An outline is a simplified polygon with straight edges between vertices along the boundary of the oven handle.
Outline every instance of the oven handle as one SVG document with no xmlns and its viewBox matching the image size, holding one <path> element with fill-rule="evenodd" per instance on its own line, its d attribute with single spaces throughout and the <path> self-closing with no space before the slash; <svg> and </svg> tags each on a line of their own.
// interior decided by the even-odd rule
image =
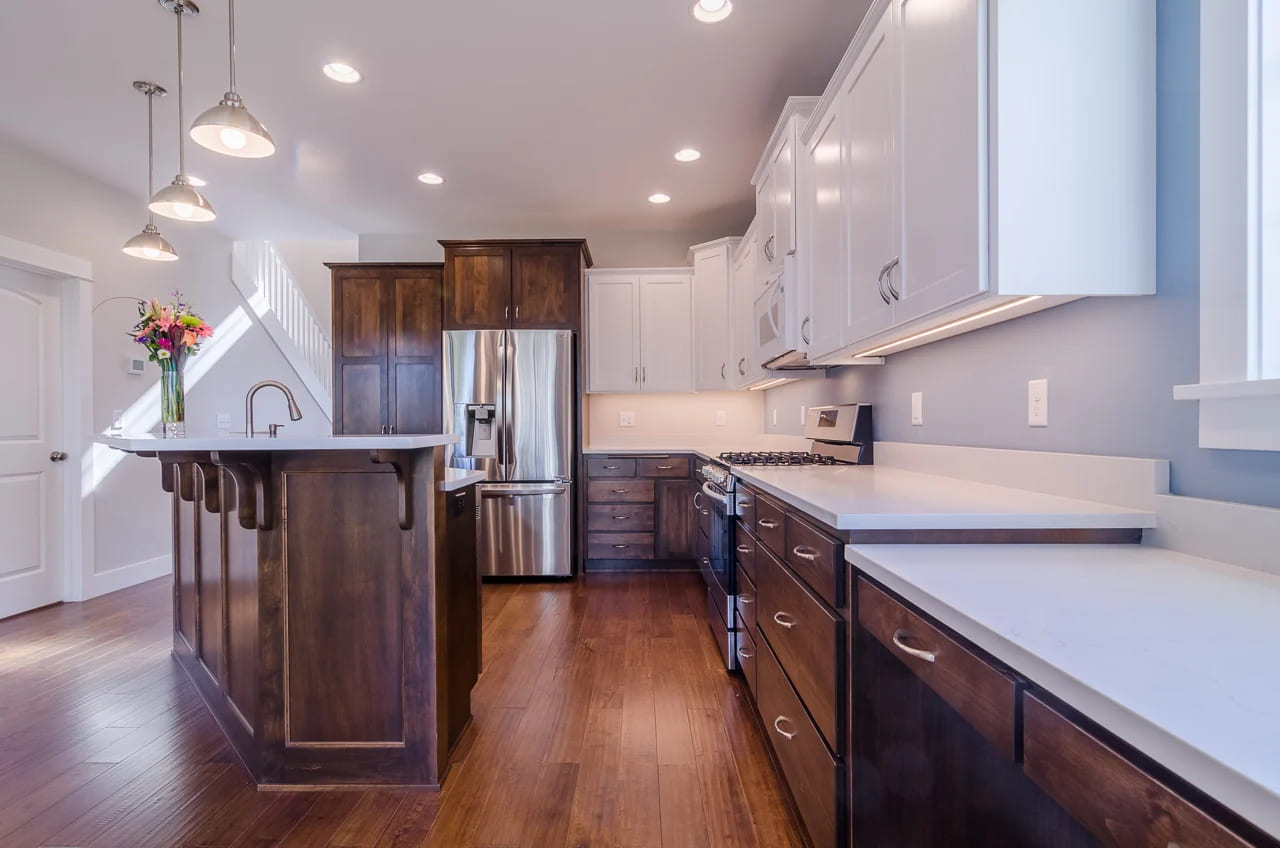
<svg viewBox="0 0 1280 848">
<path fill-rule="evenodd" d="M 702 493 L 713 500 L 719 503 L 728 510 L 730 500 L 730 496 L 721 493 L 716 490 L 710 482 L 705 482 L 702 487 Z"/>
</svg>

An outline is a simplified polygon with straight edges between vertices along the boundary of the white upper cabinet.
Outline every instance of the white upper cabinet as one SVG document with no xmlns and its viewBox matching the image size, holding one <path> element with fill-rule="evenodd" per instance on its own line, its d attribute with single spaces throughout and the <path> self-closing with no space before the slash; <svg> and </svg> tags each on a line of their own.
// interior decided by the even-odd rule
<svg viewBox="0 0 1280 848">
<path fill-rule="evenodd" d="M 774 155 L 772 164 L 774 205 L 774 249 L 777 259 L 774 265 L 780 263 L 783 257 L 794 254 L 796 243 L 796 197 L 797 191 L 796 148 L 799 124 L 803 121 L 798 117 L 793 120 L 788 132 L 781 140 Z"/>
<path fill-rule="evenodd" d="M 638 274 L 592 271 L 588 278 L 588 387 L 590 392 L 627 392 L 640 390 L 640 291 Z"/>
<path fill-rule="evenodd" d="M 888 354 L 1086 296 L 1152 294 L 1155 286 L 1155 0 L 1076 0 L 1066 3 L 1001 0 L 877 0 L 800 137 L 803 172 L 798 244 L 811 324 L 810 360 L 823 366 L 865 361 L 864 356 Z"/>
<path fill-rule="evenodd" d="M 688 273 L 678 274 L 642 274 L 640 280 L 641 379 L 642 391 L 689 392 L 694 390 L 694 356 L 692 324 L 692 278 Z"/>
<path fill-rule="evenodd" d="M 797 244 L 797 173 L 796 152 L 799 148 L 799 129 L 810 117 L 818 101 L 815 97 L 790 97 L 786 103 L 752 181 L 756 191 L 756 227 L 758 242 L 756 277 L 761 288 L 784 268 L 784 257 L 794 254 Z"/>
<path fill-rule="evenodd" d="M 731 349 L 731 322 L 732 304 L 730 286 L 733 257 L 741 240 L 737 238 L 730 238 L 695 246 L 690 249 L 693 258 L 694 276 L 693 288 L 695 340 L 694 372 L 695 388 L 700 391 L 729 389 L 733 387 Z"/>
<path fill-rule="evenodd" d="M 759 230 L 758 235 L 759 252 L 757 258 L 757 271 L 771 267 L 773 246 L 776 242 L 776 190 L 773 169 L 769 168 L 765 171 L 756 187 L 756 219 Z"/>
<path fill-rule="evenodd" d="M 685 269 L 592 270 L 588 274 L 588 391 L 593 393 L 654 391 L 659 392 L 690 392 L 694 389 L 693 368 L 692 274 Z"/>
<path fill-rule="evenodd" d="M 732 388 L 742 388 L 760 377 L 763 372 L 755 348 L 754 303 L 761 290 L 757 269 L 757 259 L 759 255 L 759 236 L 754 222 L 740 245 L 734 261 L 731 279 L 731 363 L 730 374 Z"/>
</svg>

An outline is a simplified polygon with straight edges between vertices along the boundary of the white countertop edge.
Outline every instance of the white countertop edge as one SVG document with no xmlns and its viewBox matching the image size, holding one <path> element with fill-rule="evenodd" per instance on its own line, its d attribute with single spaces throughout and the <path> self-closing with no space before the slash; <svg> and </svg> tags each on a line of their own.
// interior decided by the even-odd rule
<svg viewBox="0 0 1280 848">
<path fill-rule="evenodd" d="M 236 452 L 342 451 L 349 450 L 415 450 L 457 443 L 461 440 L 458 435 L 428 434 L 424 435 L 317 436 L 257 437 L 252 439 L 241 436 L 209 437 L 194 437 L 167 439 L 152 435 L 102 435 L 95 438 L 96 443 L 127 452 L 154 452 L 158 453 L 219 451 Z"/>
<path fill-rule="evenodd" d="M 844 552 L 847 561 L 1030 680 L 1039 687 L 1052 694 L 1271 835 L 1280 838 L 1280 794 L 1247 778 L 1228 765 L 1180 739 L 1007 639 L 860 553 L 855 545 L 847 545 Z"/>
<path fill-rule="evenodd" d="M 486 479 L 486 472 L 478 470 L 469 470 L 450 468 L 445 468 L 445 479 L 440 482 L 439 487 L 441 491 L 450 492 L 466 488 Z"/>
</svg>

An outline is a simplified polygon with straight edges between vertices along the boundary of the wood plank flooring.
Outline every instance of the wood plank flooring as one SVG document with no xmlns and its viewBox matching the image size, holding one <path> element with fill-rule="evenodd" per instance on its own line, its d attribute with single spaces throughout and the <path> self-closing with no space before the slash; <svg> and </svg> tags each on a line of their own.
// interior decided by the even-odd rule
<svg viewBox="0 0 1280 848">
<path fill-rule="evenodd" d="M 397 791 L 257 792 L 171 656 L 170 580 L 161 579 L 82 604 L 62 605 L 0 622 L 0 846 L 344 846 L 348 848 L 504 846 L 799 846 L 803 844 L 740 681 L 725 674 L 705 622 L 705 594 L 697 574 L 593 574 L 567 584 L 486 584 L 483 603 L 485 669 L 473 695 L 474 721 L 442 793 Z"/>
</svg>

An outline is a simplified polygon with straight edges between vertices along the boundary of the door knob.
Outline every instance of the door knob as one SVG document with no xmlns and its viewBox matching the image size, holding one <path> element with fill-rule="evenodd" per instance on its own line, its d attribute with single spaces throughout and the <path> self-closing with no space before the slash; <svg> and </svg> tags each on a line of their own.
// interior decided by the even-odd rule
<svg viewBox="0 0 1280 848">
<path fill-rule="evenodd" d="M 54 462 L 66 461 L 68 458 L 68 454 L 63 451 L 54 451 L 50 453 L 50 460 Z"/>
</svg>

